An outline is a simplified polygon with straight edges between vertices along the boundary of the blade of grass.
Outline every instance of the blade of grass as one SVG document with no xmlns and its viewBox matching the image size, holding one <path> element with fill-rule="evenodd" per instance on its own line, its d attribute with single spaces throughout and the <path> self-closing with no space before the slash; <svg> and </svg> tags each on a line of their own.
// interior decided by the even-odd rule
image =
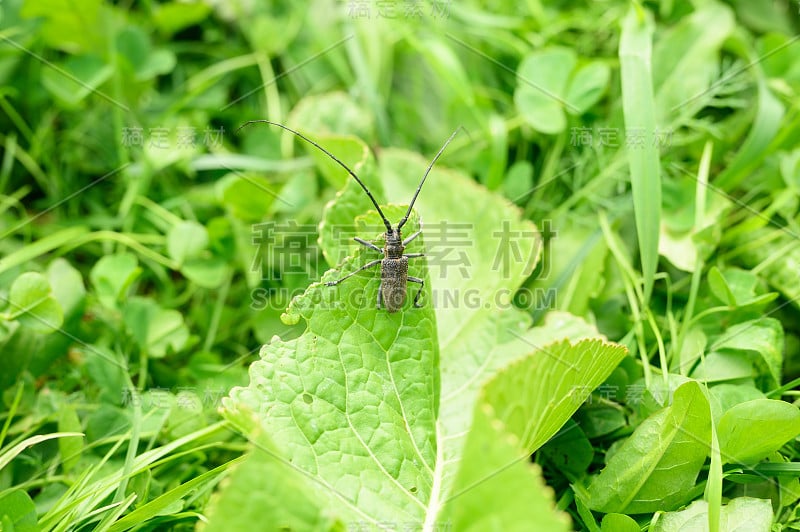
<svg viewBox="0 0 800 532">
<path fill-rule="evenodd" d="M 660 163 L 656 143 L 649 141 L 656 132 L 655 111 L 651 66 L 653 24 L 647 13 L 638 6 L 634 5 L 624 19 L 619 50 L 624 121 L 627 132 L 640 132 L 645 140 L 638 145 L 629 146 L 627 152 L 631 178 L 632 193 L 644 284 L 644 304 L 648 301 L 651 293 L 658 261 L 658 253 L 661 195 Z"/>
</svg>

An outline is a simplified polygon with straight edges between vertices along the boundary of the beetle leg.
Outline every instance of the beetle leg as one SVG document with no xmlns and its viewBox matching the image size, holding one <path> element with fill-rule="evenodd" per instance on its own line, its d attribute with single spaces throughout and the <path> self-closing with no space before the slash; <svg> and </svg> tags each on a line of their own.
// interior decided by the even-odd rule
<svg viewBox="0 0 800 532">
<path fill-rule="evenodd" d="M 409 254 L 404 254 L 403 257 L 408 258 L 416 258 L 425 256 L 425 254 L 423 253 L 413 253 Z"/>
<path fill-rule="evenodd" d="M 422 307 L 422 305 L 419 305 L 418 302 L 419 298 L 424 287 L 424 280 L 416 277 L 408 276 L 407 279 L 412 282 L 418 283 L 421 285 L 414 298 L 413 305 L 416 309 Z"/>
<path fill-rule="evenodd" d="M 377 300 L 376 305 L 377 309 L 381 309 L 382 307 L 382 281 L 383 283 L 382 279 L 381 281 L 378 288 L 377 295 Z"/>
<path fill-rule="evenodd" d="M 404 246 L 416 238 L 421 234 L 422 230 L 419 230 L 403 240 L 403 244 Z"/>
<path fill-rule="evenodd" d="M 324 283 L 328 286 L 333 286 L 338 284 L 352 276 L 366 269 L 376 265 L 380 263 L 382 259 L 378 259 L 371 261 L 354 271 L 343 277 L 335 281 L 331 281 Z"/>
</svg>

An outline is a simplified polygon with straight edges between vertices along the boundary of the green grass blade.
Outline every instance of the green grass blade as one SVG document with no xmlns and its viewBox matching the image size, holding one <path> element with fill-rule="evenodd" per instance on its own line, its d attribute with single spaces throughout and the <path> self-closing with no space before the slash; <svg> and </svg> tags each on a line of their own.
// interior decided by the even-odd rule
<svg viewBox="0 0 800 532">
<path fill-rule="evenodd" d="M 656 130 L 654 97 L 652 84 L 651 61 L 653 25 L 644 12 L 633 7 L 622 23 L 622 32 L 619 53 L 620 58 L 624 121 L 627 136 L 635 133 L 641 135 L 645 141 L 627 148 L 636 223 L 644 283 L 644 301 L 648 300 L 653 286 L 658 260 L 658 253 L 661 195 L 660 162 L 656 144 L 653 140 Z"/>
</svg>

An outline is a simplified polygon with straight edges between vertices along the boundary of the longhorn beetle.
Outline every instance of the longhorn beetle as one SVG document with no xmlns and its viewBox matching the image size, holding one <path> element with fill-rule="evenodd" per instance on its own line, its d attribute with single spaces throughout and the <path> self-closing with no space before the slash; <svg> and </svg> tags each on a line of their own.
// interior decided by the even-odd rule
<svg viewBox="0 0 800 532">
<path fill-rule="evenodd" d="M 353 238 L 356 242 L 383 254 L 383 258 L 370 261 L 354 271 L 335 281 L 326 282 L 326 286 L 334 286 L 364 270 L 381 264 L 381 279 L 377 297 L 377 308 L 381 308 L 383 303 L 387 311 L 391 313 L 398 311 L 406 300 L 406 289 L 408 281 L 421 284 L 413 300 L 414 307 L 419 308 L 418 300 L 424 287 L 424 279 L 408 276 L 408 258 L 424 257 L 424 253 L 404 253 L 405 246 L 421 234 L 421 229 L 404 239 L 401 235 L 401 230 L 408 220 L 414 204 L 429 173 L 435 163 L 458 132 L 458 129 L 453 132 L 434 157 L 423 176 L 404 216 L 394 229 L 368 188 L 352 170 L 335 156 L 315 142 L 297 131 L 278 123 L 263 119 L 246 121 L 237 131 L 253 123 L 265 123 L 277 126 L 295 135 L 319 149 L 348 172 L 352 176 L 365 192 L 376 209 L 386 228 L 384 235 L 384 249 L 358 237 Z"/>
</svg>

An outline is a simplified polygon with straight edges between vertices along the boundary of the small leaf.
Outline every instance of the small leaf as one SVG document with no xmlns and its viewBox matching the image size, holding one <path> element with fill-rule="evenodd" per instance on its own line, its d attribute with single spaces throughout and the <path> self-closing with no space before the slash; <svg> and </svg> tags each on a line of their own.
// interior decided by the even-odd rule
<svg viewBox="0 0 800 532">
<path fill-rule="evenodd" d="M 569 104 L 566 109 L 570 114 L 579 115 L 584 113 L 598 101 L 606 91 L 610 77 L 610 68 L 604 63 L 596 61 L 589 63 L 578 69 L 570 81 L 565 97 L 565 99 Z"/>
<path fill-rule="evenodd" d="M 551 438 L 539 451 L 553 467 L 566 476 L 569 481 L 574 482 L 585 474 L 591 464 L 594 457 L 594 450 L 591 443 L 582 429 L 575 421 L 569 419 L 556 435 Z"/>
<path fill-rule="evenodd" d="M 34 503 L 28 494 L 24 490 L 13 488 L 0 493 L 0 516 L 2 516 L 1 527 L 4 531 L 7 526 L 14 532 L 38 532 L 39 530 L 36 507 Z"/>
<path fill-rule="evenodd" d="M 58 69 L 50 68 L 44 69 L 41 74 L 41 83 L 47 90 L 68 108 L 75 108 L 84 99 L 99 88 L 102 84 L 110 78 L 114 71 L 113 67 L 99 57 L 90 55 L 70 56 Z"/>
<path fill-rule="evenodd" d="M 710 388 L 709 400 L 712 412 L 712 416 L 717 426 L 722 415 L 736 405 L 745 402 L 765 398 L 764 393 L 757 389 L 751 385 L 743 384 L 732 384 L 724 383 Z"/>
<path fill-rule="evenodd" d="M 736 306 L 736 299 L 727 281 L 717 266 L 712 266 L 709 271 L 707 277 L 708 284 L 711 291 L 720 301 L 731 307 Z"/>
<path fill-rule="evenodd" d="M 317 135 L 310 137 L 334 155 L 358 175 L 362 166 L 370 157 L 369 148 L 362 140 L 354 136 L 334 135 Z M 347 181 L 352 179 L 347 171 L 334 161 L 327 155 L 315 147 L 309 145 L 307 150 L 325 179 L 333 186 L 338 189 L 343 187 Z"/>
<path fill-rule="evenodd" d="M 183 264 L 188 259 L 197 257 L 207 248 L 209 241 L 208 232 L 204 226 L 194 221 L 182 221 L 170 228 L 167 237 L 167 249 L 169 256 L 179 264 Z"/>
<path fill-rule="evenodd" d="M 609 513 L 604 516 L 601 523 L 601 532 L 640 532 L 641 529 L 636 521 L 630 517 L 624 514 L 614 513 Z"/>
<path fill-rule="evenodd" d="M 154 357 L 163 357 L 170 351 L 176 352 L 181 350 L 186 344 L 189 338 L 189 330 L 185 325 L 181 313 L 175 310 L 167 309 L 159 309 L 148 329 L 147 344 L 150 355 Z"/>
<path fill-rule="evenodd" d="M 145 350 L 152 357 L 164 357 L 170 350 L 176 352 L 181 350 L 189 339 L 189 332 L 183 321 L 182 315 L 178 311 L 161 308 L 155 301 L 145 298 L 131 298 L 126 304 L 123 318 L 128 329 L 141 349 Z"/>
<path fill-rule="evenodd" d="M 265 180 L 263 176 L 244 172 L 233 174 L 228 174 L 217 183 L 218 194 L 224 207 L 235 217 L 246 222 L 258 222 L 266 217 L 274 200 L 279 197 L 277 188 L 271 183 Z"/>
<path fill-rule="evenodd" d="M 512 201 L 518 204 L 522 204 L 526 198 L 528 194 L 532 191 L 534 170 L 533 165 L 527 160 L 515 161 L 508 170 L 502 184 L 503 191 L 504 195 Z"/>
<path fill-rule="evenodd" d="M 771 500 L 748 497 L 736 497 L 721 508 L 719 531 L 725 531 L 770 532 L 773 516 Z M 671 532 L 704 531 L 708 530 L 708 502 L 701 500 L 696 500 L 683 510 L 674 512 L 656 513 L 650 527 L 650 532 Z"/>
<path fill-rule="evenodd" d="M 181 268 L 181 273 L 187 278 L 199 286 L 211 289 L 219 287 L 230 273 L 230 269 L 226 261 L 219 257 L 212 256 L 208 258 L 191 259 L 185 262 Z"/>
<path fill-rule="evenodd" d="M 783 358 L 784 332 L 780 321 L 772 318 L 759 318 L 751 321 L 739 323 L 729 328 L 712 344 L 711 349 L 715 351 L 731 350 L 753 352 L 759 355 L 755 358 L 756 362 L 768 372 L 770 387 L 780 385 L 782 372 Z"/>
<path fill-rule="evenodd" d="M 211 4 L 200 2 L 171 1 L 152 6 L 153 21 L 157 29 L 164 34 L 171 35 L 183 29 L 199 23 L 206 18 L 212 10 Z"/>
<path fill-rule="evenodd" d="M 63 310 L 53 294 L 50 285 L 44 276 L 35 272 L 27 272 L 19 276 L 11 286 L 9 294 L 9 315 L 11 319 L 16 319 L 22 325 L 40 333 L 51 333 L 60 327 L 63 322 Z"/>
<path fill-rule="evenodd" d="M 113 309 L 117 307 L 117 303 L 123 295 L 125 295 L 129 287 L 140 274 L 141 270 L 138 266 L 138 261 L 135 255 L 128 253 L 121 253 L 102 257 L 95 265 L 90 272 L 90 279 L 98 299 L 105 307 Z"/>
<path fill-rule="evenodd" d="M 779 449 L 786 443 L 800 434 L 800 410 L 795 406 L 783 401 L 767 399 L 757 399 L 734 405 L 722 415 L 718 427 L 720 451 L 724 463 L 752 463 L 758 461 Z"/>
<path fill-rule="evenodd" d="M 85 300 L 86 292 L 83 279 L 80 272 L 72 266 L 69 262 L 62 258 L 58 258 L 51 263 L 47 269 L 47 276 L 54 296 L 64 310 L 65 316 L 69 316 L 74 312 L 78 312 L 82 307 Z"/>
<path fill-rule="evenodd" d="M 20 12 L 24 18 L 43 18 L 43 23 L 38 33 L 45 43 L 51 47 L 72 53 L 89 50 L 106 52 L 105 37 L 111 33 L 101 20 L 103 13 L 103 0 L 26 0 Z"/>
<path fill-rule="evenodd" d="M 61 457 L 62 468 L 66 472 L 71 471 L 79 462 L 83 448 L 83 436 L 73 436 L 58 439 L 59 450 Z M 59 432 L 83 432 L 82 426 L 74 405 L 67 403 L 59 406 L 58 428 Z"/>
<path fill-rule="evenodd" d="M 556 134 L 566 129 L 566 119 L 563 108 L 566 103 L 564 99 L 568 80 L 577 60 L 575 54 L 571 49 L 560 47 L 553 47 L 547 49 L 530 53 L 522 61 L 517 70 L 517 83 L 514 95 L 514 102 L 521 115 L 532 128 L 547 134 Z"/>
</svg>

